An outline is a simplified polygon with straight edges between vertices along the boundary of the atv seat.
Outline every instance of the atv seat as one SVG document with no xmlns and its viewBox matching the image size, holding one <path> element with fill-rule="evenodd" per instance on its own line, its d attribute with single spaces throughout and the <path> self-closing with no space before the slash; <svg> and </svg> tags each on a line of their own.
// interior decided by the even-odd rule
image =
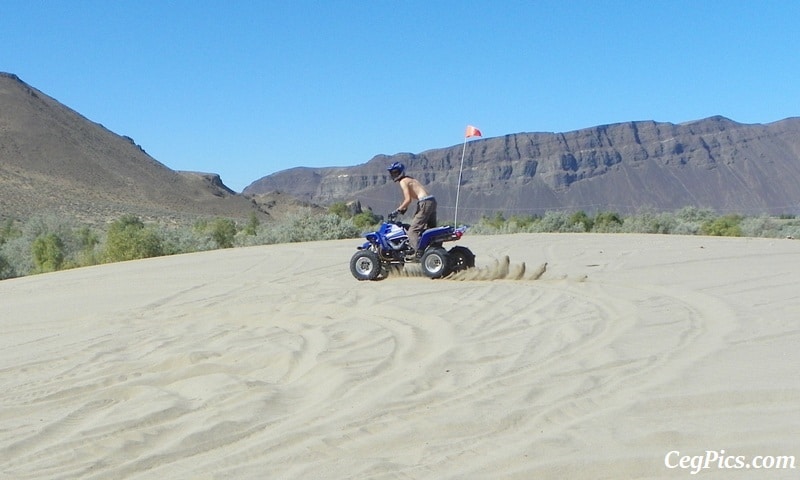
<svg viewBox="0 0 800 480">
<path fill-rule="evenodd" d="M 420 237 L 420 251 L 422 251 L 435 239 L 449 236 L 453 231 L 453 227 L 449 226 L 445 226 L 441 227 L 437 227 L 428 229 L 424 231 Z"/>
<path fill-rule="evenodd" d="M 444 226 L 440 227 L 436 227 L 425 230 L 422 235 L 423 237 L 434 236 L 444 233 L 448 233 L 449 230 L 452 230 L 452 227 L 448 226 Z"/>
</svg>

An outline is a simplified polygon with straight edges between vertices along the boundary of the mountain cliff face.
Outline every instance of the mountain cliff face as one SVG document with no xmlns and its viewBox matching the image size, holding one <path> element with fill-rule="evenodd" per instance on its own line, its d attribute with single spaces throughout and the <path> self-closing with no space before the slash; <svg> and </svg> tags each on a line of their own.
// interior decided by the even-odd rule
<svg viewBox="0 0 800 480">
<path fill-rule="evenodd" d="M 637 212 L 643 209 L 673 210 L 690 205 L 717 210 L 722 213 L 762 214 L 800 213 L 800 118 L 791 118 L 765 125 L 741 124 L 722 117 L 713 117 L 699 121 L 679 124 L 642 121 L 600 126 L 566 133 L 522 133 L 471 141 L 467 145 L 459 198 L 458 218 L 469 221 L 499 211 L 509 215 L 541 214 L 548 210 Z M 406 163 L 409 174 L 427 183 L 439 201 L 440 219 L 453 218 L 462 148 L 461 144 L 415 154 L 379 155 L 362 165 L 340 168 L 297 168 L 276 173 L 258 180 L 246 188 L 243 193 L 251 194 L 281 191 L 315 203 L 358 200 L 380 213 L 388 212 L 399 203 L 399 189 L 392 184 L 385 169 L 391 162 L 400 161 Z"/>
<path fill-rule="evenodd" d="M 102 222 L 129 213 L 145 217 L 175 218 L 189 216 L 209 216 L 220 215 L 245 218 L 253 211 L 259 212 L 254 202 L 229 190 L 216 175 L 173 171 L 151 157 L 129 137 L 120 136 L 89 120 L 24 82 L 13 74 L 0 73 L 0 218 L 24 219 L 33 215 L 49 213 L 68 216 L 91 222 Z"/>
</svg>

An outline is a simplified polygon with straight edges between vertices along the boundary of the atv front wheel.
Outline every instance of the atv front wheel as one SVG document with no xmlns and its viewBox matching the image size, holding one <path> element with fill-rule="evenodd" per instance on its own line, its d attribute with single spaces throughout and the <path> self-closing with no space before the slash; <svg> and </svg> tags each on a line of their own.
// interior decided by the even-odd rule
<svg viewBox="0 0 800 480">
<path fill-rule="evenodd" d="M 426 250 L 420 261 L 423 272 L 427 277 L 435 279 L 443 277 L 449 273 L 448 260 L 448 255 L 446 249 L 437 247 Z"/>
<path fill-rule="evenodd" d="M 353 255 L 350 262 L 350 270 L 353 276 L 359 281 L 374 280 L 378 278 L 382 271 L 381 262 L 377 253 L 370 250 L 360 250 Z"/>
</svg>

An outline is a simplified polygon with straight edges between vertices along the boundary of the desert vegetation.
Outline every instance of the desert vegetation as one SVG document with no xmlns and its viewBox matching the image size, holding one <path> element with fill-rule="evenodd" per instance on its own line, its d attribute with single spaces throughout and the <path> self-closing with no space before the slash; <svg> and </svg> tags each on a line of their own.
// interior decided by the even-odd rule
<svg viewBox="0 0 800 480">
<path fill-rule="evenodd" d="M 800 221 L 791 216 L 776 217 L 766 216 L 749 217 L 733 214 L 720 215 L 709 209 L 702 209 L 694 207 L 686 207 L 674 212 L 658 212 L 646 211 L 628 216 L 622 216 L 613 212 L 599 212 L 591 216 L 584 211 L 572 212 L 548 212 L 541 216 L 511 216 L 507 218 L 499 212 L 491 216 L 485 216 L 471 228 L 470 233 L 483 235 L 517 233 L 543 233 L 547 232 L 576 233 L 636 233 L 723 236 L 742 237 L 795 238 L 800 236 Z"/>
<path fill-rule="evenodd" d="M 169 223 L 146 222 L 134 215 L 124 215 L 103 228 L 93 228 L 77 225 L 73 221 L 52 215 L 37 216 L 24 222 L 5 220 L 0 226 L 0 279 L 4 279 L 113 262 L 226 248 L 282 243 L 355 238 L 362 232 L 351 216 L 331 213 L 319 214 L 309 210 L 288 214 L 279 222 L 261 223 L 254 215 L 244 222 L 228 218 L 200 219 L 189 225 L 176 225 Z"/>
<path fill-rule="evenodd" d="M 370 211 L 352 212 L 346 205 L 337 203 L 330 206 L 327 213 L 304 210 L 287 215 L 279 221 L 262 223 L 253 215 L 247 221 L 219 218 L 197 220 L 191 225 L 148 223 L 133 215 L 124 215 L 103 228 L 90 228 L 56 216 L 38 216 L 23 222 L 5 220 L 0 226 L 0 279 L 4 279 L 105 263 L 226 248 L 296 242 L 357 238 L 365 231 L 375 228 L 383 219 Z M 626 216 L 611 212 L 599 212 L 593 215 L 582 212 L 548 212 L 542 216 L 505 216 L 501 213 L 484 216 L 470 228 L 470 233 L 480 235 L 557 232 L 592 233 L 634 233 L 791 238 L 800 237 L 800 220 L 793 217 L 719 215 L 711 210 L 687 207 L 675 212 L 647 212 Z"/>
</svg>

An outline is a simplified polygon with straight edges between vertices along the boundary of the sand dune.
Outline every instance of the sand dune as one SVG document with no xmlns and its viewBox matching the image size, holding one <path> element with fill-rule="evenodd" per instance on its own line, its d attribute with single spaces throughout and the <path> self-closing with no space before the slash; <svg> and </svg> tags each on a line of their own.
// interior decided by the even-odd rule
<svg viewBox="0 0 800 480">
<path fill-rule="evenodd" d="M 796 469 L 727 468 L 714 460 L 702 473 L 707 478 L 796 478 L 800 464 L 800 299 L 800 241 L 630 235 L 543 235 L 466 237 L 460 242 L 477 253 L 477 270 L 451 279 L 432 281 L 409 272 L 378 282 L 356 282 L 347 267 L 357 240 L 234 249 L 101 266 L 0 282 L 0 479 L 202 479 L 221 478 L 372 479 L 691 478 L 691 468 L 668 468 L 664 461 L 678 463 L 680 457 L 725 451 L 721 456 L 795 456 Z"/>
</svg>

